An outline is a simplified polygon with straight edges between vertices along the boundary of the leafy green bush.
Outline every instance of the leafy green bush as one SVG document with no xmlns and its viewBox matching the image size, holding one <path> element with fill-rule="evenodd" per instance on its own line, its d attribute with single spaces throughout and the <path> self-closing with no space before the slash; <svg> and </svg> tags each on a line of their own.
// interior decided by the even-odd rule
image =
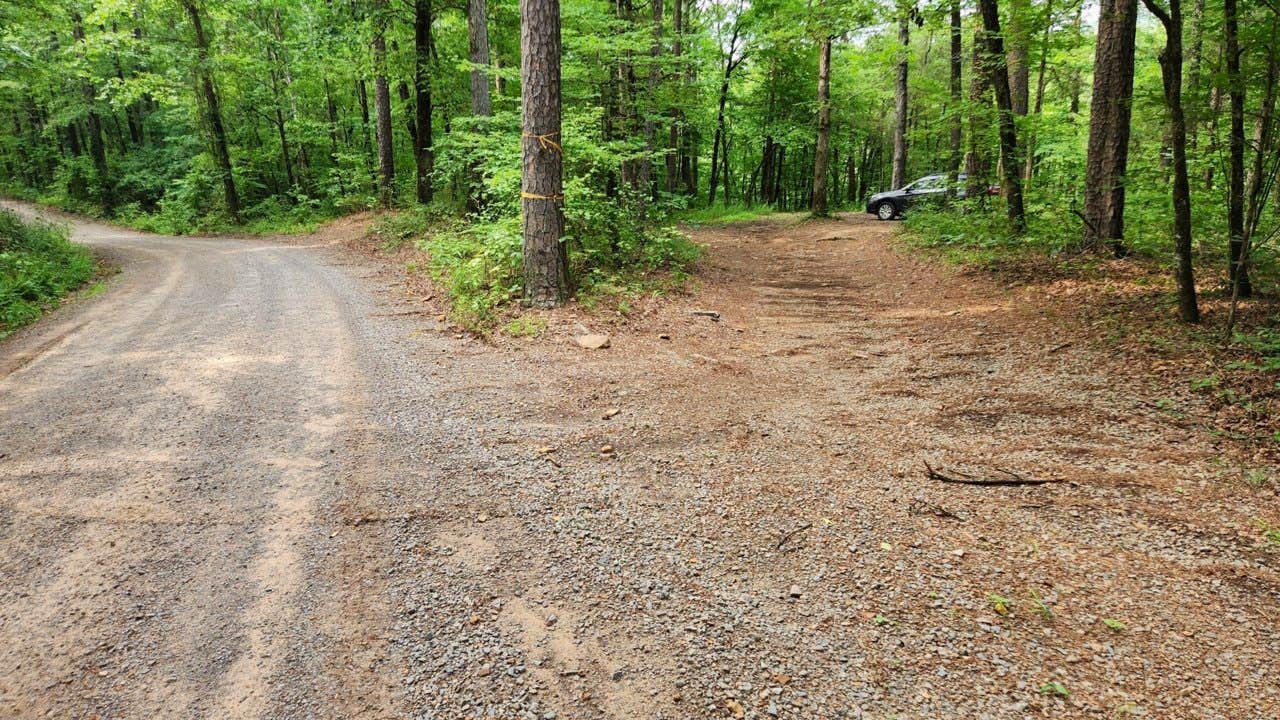
<svg viewBox="0 0 1280 720">
<path fill-rule="evenodd" d="M 19 327 L 36 319 L 43 310 L 56 306 L 60 299 L 90 278 L 95 271 L 95 262 L 89 251 L 68 241 L 66 233 L 52 225 L 23 223 L 17 215 L 9 211 L 0 211 L 0 337 L 10 334 Z"/>
</svg>

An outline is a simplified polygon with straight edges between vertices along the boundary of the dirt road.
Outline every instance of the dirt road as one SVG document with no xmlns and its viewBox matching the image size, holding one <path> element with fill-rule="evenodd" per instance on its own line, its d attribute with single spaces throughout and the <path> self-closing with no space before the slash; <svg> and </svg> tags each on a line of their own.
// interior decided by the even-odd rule
<svg viewBox="0 0 1280 720">
<path fill-rule="evenodd" d="M 76 232 L 126 265 L 111 291 L 4 345 L 0 398 L 0 707 L 21 717 L 700 718 L 1010 718 L 1047 717 L 1272 718 L 1280 709 L 1273 668 L 1280 651 L 1280 554 L 1261 529 L 1278 523 L 1275 492 L 1194 425 L 1190 397 L 1159 398 L 1085 337 L 1064 331 L 1052 305 L 893 252 L 884 224 L 851 218 L 806 224 L 763 222 L 699 233 L 711 248 L 693 296 L 630 303 L 626 315 L 556 313 L 544 338 L 485 344 L 411 314 L 410 293 L 350 253 L 298 244 L 140 237 L 81 223 Z M 952 474 L 1000 475 L 999 467 L 1053 484 L 993 488 L 948 484 L 924 476 L 924 460 Z M 591 353 L 569 341 L 585 329 L 611 331 L 613 347 Z"/>
</svg>

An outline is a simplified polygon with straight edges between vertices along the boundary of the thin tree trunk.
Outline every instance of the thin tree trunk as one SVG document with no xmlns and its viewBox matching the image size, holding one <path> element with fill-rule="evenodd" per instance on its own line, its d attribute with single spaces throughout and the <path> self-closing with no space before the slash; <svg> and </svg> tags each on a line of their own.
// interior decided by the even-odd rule
<svg viewBox="0 0 1280 720">
<path fill-rule="evenodd" d="M 1183 61 L 1182 35 L 1183 23 L 1180 0 L 1169 0 L 1168 10 L 1160 6 L 1157 0 L 1142 0 L 1148 9 L 1161 20 L 1166 32 L 1166 44 L 1159 57 L 1166 103 L 1170 120 L 1170 143 L 1173 159 L 1174 174 L 1172 196 L 1174 215 L 1174 231 L 1175 249 L 1178 260 L 1177 279 L 1180 315 L 1183 322 L 1196 323 L 1200 321 L 1192 263 L 1192 241 L 1191 204 L 1186 152 L 1186 126 L 1182 103 Z"/>
<path fill-rule="evenodd" d="M 1224 47 L 1230 105 L 1228 219 L 1229 245 L 1229 281 L 1234 286 L 1238 285 L 1240 297 L 1250 297 L 1252 293 L 1250 280 L 1242 265 L 1244 234 L 1244 169 L 1245 141 L 1244 118 L 1245 88 L 1244 78 L 1241 71 L 1237 0 L 1224 0 Z"/>
<path fill-rule="evenodd" d="M 522 124 L 522 194 L 523 256 L 526 300 L 536 307 L 558 306 L 567 299 L 570 287 L 567 250 L 562 240 L 564 234 L 561 131 L 561 40 L 559 0 L 520 0 L 521 32 L 521 82 L 523 117 Z"/>
<path fill-rule="evenodd" d="M 91 83 L 86 80 L 81 85 L 82 95 L 86 105 L 86 121 L 88 126 L 89 146 L 96 176 L 96 188 L 99 202 L 109 214 L 114 204 L 113 194 L 109 189 L 109 181 L 105 147 L 103 137 L 101 117 L 97 109 L 97 94 Z M 81 17 L 78 12 L 72 12 L 73 34 L 78 53 L 82 52 L 85 39 Z"/>
<path fill-rule="evenodd" d="M 682 114 L 679 108 L 673 104 L 668 113 L 670 119 L 668 134 L 668 151 L 665 159 L 666 169 L 665 187 L 667 192 L 674 195 L 677 190 L 681 165 L 680 150 L 680 129 Z M 683 53 L 683 0 L 673 0 L 673 27 L 672 54 L 678 77 L 682 77 L 680 69 Z"/>
<path fill-rule="evenodd" d="M 818 123 L 813 176 L 811 209 L 814 216 L 823 217 L 829 215 L 827 184 L 828 169 L 830 158 L 830 139 L 831 117 L 830 90 L 830 70 L 832 38 L 828 35 L 820 41 L 818 72 Z"/>
<path fill-rule="evenodd" d="M 997 0 L 979 0 L 984 26 L 984 39 L 987 45 L 987 59 L 991 64 L 987 67 L 996 96 L 1002 163 L 1002 178 L 1011 230 L 1016 235 L 1022 235 L 1026 229 L 1026 222 L 1022 189 L 1020 152 L 1017 140 L 1008 71 L 1004 61 L 1005 57 Z"/>
<path fill-rule="evenodd" d="M 722 81 L 720 88 L 711 167 L 711 178 L 708 195 L 708 205 L 714 205 L 721 171 L 721 149 L 724 144 L 725 124 L 725 111 L 731 76 L 735 67 L 740 60 L 736 61 L 734 57 L 738 35 L 738 27 L 735 23 L 726 58 Z"/>
<path fill-rule="evenodd" d="M 643 162 L 647 191 L 653 199 L 657 199 L 657 185 L 654 179 L 653 159 L 656 148 L 656 131 L 657 99 L 660 77 L 659 66 L 662 44 L 663 10 L 663 0 L 651 0 L 651 12 L 653 40 L 650 50 L 650 65 L 647 82 L 647 92 L 643 130 L 645 145 L 648 156 Z"/>
<path fill-rule="evenodd" d="M 414 81 L 416 96 L 414 151 L 416 170 L 416 196 L 418 203 L 429 204 L 433 198 L 432 176 L 434 171 L 432 90 L 430 72 L 433 39 L 432 34 L 433 14 L 431 0 L 415 0 L 415 60 Z M 480 85 L 484 92 L 487 104 L 487 80 L 482 78 Z M 474 94 L 476 88 L 476 79 L 473 71 L 471 87 Z M 471 4 L 478 1 L 483 7 L 484 0 L 470 0 Z"/>
<path fill-rule="evenodd" d="M 1123 241 L 1124 231 L 1125 179 L 1127 167 L 1133 85 L 1136 32 L 1137 0 L 1102 0 L 1096 49 L 1084 202 L 1084 246 L 1091 249 L 1107 243 L 1118 258 L 1128 253 Z"/>
<path fill-rule="evenodd" d="M 1046 20 L 1040 55 L 1038 64 L 1036 89 L 1033 109 L 1030 114 L 1036 116 L 1032 123 L 1038 123 L 1043 109 L 1043 103 L 1046 85 L 1046 76 L 1047 58 L 1053 20 L 1052 14 L 1053 6 L 1053 0 L 1046 0 L 1045 6 Z M 1035 124 L 1028 131 L 1025 146 L 1025 167 L 1023 175 L 1025 182 L 1030 182 L 1033 178 L 1036 165 L 1035 155 L 1036 141 Z"/>
<path fill-rule="evenodd" d="M 1268 47 L 1268 62 L 1264 80 L 1263 97 L 1254 131 L 1255 150 L 1247 182 L 1247 212 L 1240 264 L 1242 272 L 1237 277 L 1246 277 L 1251 257 L 1251 248 L 1268 194 L 1274 191 L 1277 169 L 1280 165 L 1280 158 L 1276 157 L 1274 149 L 1276 97 L 1277 84 L 1280 80 L 1280 60 L 1276 55 L 1276 47 Z M 1237 281 L 1232 286 L 1232 297 L 1225 332 L 1226 338 L 1230 341 L 1236 319 L 1241 287 Z"/>
<path fill-rule="evenodd" d="M 240 200 L 235 185 L 227 141 L 218 99 L 210 68 L 209 40 L 204 30 L 200 13 L 193 0 L 182 0 L 182 5 L 193 25 L 197 60 L 197 75 L 208 124 L 212 135 L 214 160 L 220 174 L 224 191 L 224 199 L 228 214 L 238 224 L 241 220 Z"/>
<path fill-rule="evenodd" d="M 891 183 L 894 189 L 902 187 L 905 183 L 908 150 L 906 137 L 908 102 L 908 83 L 910 40 L 910 19 L 908 10 L 904 7 L 900 7 L 899 27 L 898 36 L 900 45 L 895 88 L 895 120 L 893 140 L 893 166 Z"/>
<path fill-rule="evenodd" d="M 394 155 L 392 127 L 390 93 L 387 75 L 385 33 L 387 22 L 386 0 L 374 0 L 373 35 L 371 43 L 374 57 L 375 89 L 374 97 L 378 162 L 378 193 L 379 203 L 384 207 L 390 206 L 394 197 Z"/>
</svg>

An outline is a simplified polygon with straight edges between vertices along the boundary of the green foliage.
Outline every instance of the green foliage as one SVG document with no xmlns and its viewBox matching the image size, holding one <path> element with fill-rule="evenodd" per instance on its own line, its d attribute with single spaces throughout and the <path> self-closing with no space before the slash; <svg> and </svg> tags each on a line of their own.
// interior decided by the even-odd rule
<svg viewBox="0 0 1280 720">
<path fill-rule="evenodd" d="M 61 299 L 89 279 L 95 271 L 95 261 L 87 249 L 68 241 L 65 230 L 49 225 L 36 223 L 26 224 L 12 212 L 0 209 L 0 337 L 4 337 L 23 325 L 33 321 L 45 310 L 56 306 Z"/>
<path fill-rule="evenodd" d="M 1061 697 L 1069 697 L 1070 693 L 1062 683 L 1055 681 L 1049 681 L 1040 686 L 1039 691 L 1042 695 L 1051 695 Z"/>
</svg>

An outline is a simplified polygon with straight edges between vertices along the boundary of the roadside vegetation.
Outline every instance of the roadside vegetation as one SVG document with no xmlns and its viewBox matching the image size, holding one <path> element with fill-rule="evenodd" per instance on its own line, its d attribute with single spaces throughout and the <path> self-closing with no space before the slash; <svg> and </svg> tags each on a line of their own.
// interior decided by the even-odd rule
<svg viewBox="0 0 1280 720">
<path fill-rule="evenodd" d="M 68 240 L 66 232 L 60 228 L 39 222 L 25 223 L 14 213 L 0 209 L 0 339 L 36 319 L 45 311 L 56 307 L 65 296 L 87 282 L 95 273 L 95 260 L 87 249 Z"/>
</svg>

